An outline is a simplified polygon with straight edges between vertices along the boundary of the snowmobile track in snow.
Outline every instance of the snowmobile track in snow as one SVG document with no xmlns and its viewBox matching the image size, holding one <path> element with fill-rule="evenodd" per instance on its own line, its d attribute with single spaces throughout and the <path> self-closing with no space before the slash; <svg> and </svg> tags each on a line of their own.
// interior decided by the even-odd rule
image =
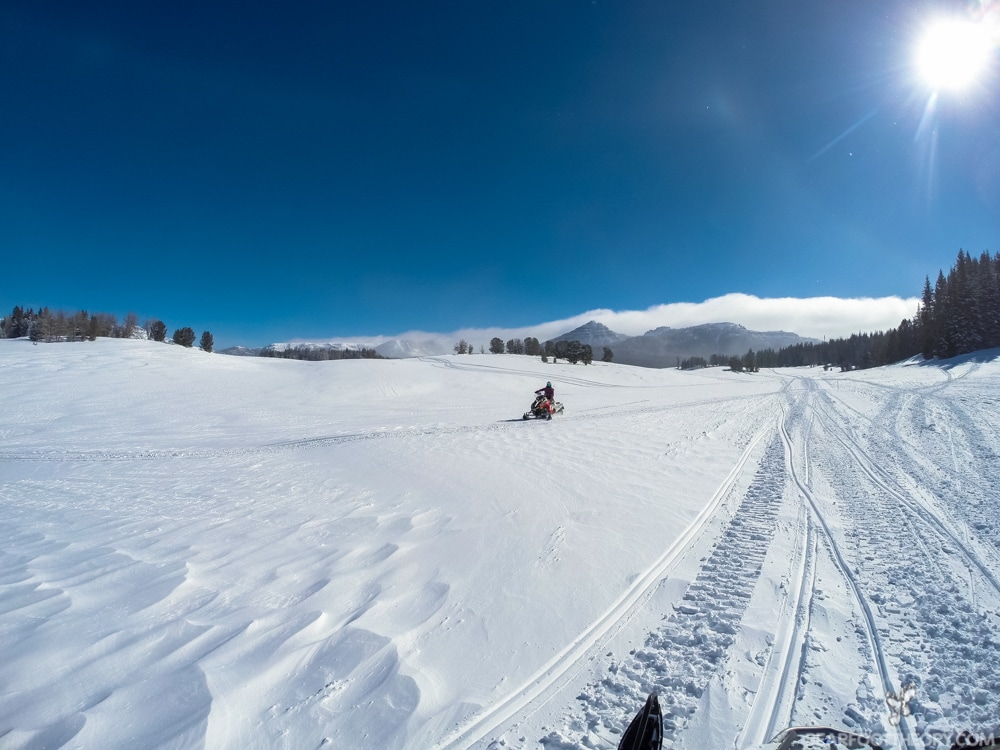
<svg viewBox="0 0 1000 750">
<path fill-rule="evenodd" d="M 769 427 L 760 432 L 751 440 L 726 478 L 696 518 L 674 542 L 619 598 L 613 605 L 526 682 L 492 705 L 487 707 L 458 727 L 435 746 L 434 750 L 468 747 L 489 737 L 490 733 L 516 716 L 524 717 L 538 710 L 558 685 L 566 681 L 585 664 L 595 658 L 610 635 L 624 627 L 652 595 L 661 582 L 702 533 L 745 468 L 760 442 L 773 429 Z"/>
<path fill-rule="evenodd" d="M 880 467 L 865 454 L 865 450 L 856 439 L 841 429 L 835 429 L 835 437 L 852 457 L 860 469 L 874 484 L 898 502 L 902 511 L 901 515 L 911 521 L 921 521 L 925 528 L 944 542 L 951 542 L 952 548 L 967 559 L 969 567 L 977 569 L 982 577 L 990 582 L 995 591 L 1000 595 L 1000 580 L 965 543 L 951 525 L 947 523 L 932 509 L 921 503 L 918 499 L 909 497 L 906 493 L 885 470 Z M 921 542 L 926 535 L 915 534 Z"/>
<path fill-rule="evenodd" d="M 793 454 L 794 442 L 789 434 L 787 413 L 781 424 L 780 433 L 790 459 L 789 464 L 790 477 L 795 484 L 801 496 L 808 504 L 812 517 L 822 531 L 826 546 L 832 556 L 834 563 L 853 593 L 862 613 L 866 639 L 871 650 L 872 658 L 881 682 L 882 694 L 885 695 L 894 690 L 890 670 L 882 644 L 877 623 L 868 600 L 859 581 L 841 551 L 807 479 L 799 476 Z M 774 705 L 771 710 L 772 720 L 768 727 L 773 730 L 784 723 L 789 723 L 790 716 L 779 716 L 778 706 Z M 810 421 L 808 434 L 803 443 L 808 447 L 814 422 Z M 803 466 L 809 466 L 808 455 L 803 457 Z M 801 406 L 792 406 L 801 412 Z M 908 731 L 904 724 L 903 731 Z"/>
<path fill-rule="evenodd" d="M 827 487 L 822 497 L 804 484 L 800 485 L 824 526 L 825 532 L 858 599 L 872 635 L 881 677 L 887 691 L 911 681 L 919 688 L 911 707 L 913 716 L 901 723 L 903 747 L 936 747 L 922 741 L 929 723 L 947 711 L 957 726 L 983 727 L 995 720 L 995 703 L 989 697 L 997 680 L 991 669 L 1000 661 L 1000 631 L 983 613 L 977 600 L 984 595 L 993 609 L 1000 598 L 997 572 L 962 539 L 953 522 L 928 503 L 913 461 L 901 453 L 885 450 L 880 463 L 872 458 L 864 441 L 879 438 L 885 428 L 876 421 L 851 418 L 852 430 L 847 430 L 830 410 L 844 411 L 839 399 L 824 391 L 822 406 L 815 403 L 820 395 L 817 391 L 811 407 L 823 440 L 816 467 Z M 835 512 L 850 525 L 834 532 L 822 520 L 825 512 Z M 841 509 L 828 511 L 832 499 Z M 883 394 L 876 400 L 894 402 Z"/>
<path fill-rule="evenodd" d="M 615 736 L 621 716 L 645 694 L 656 691 L 660 696 L 664 719 L 664 738 L 672 743 L 681 736 L 710 682 L 735 641 L 740 622 L 750 601 L 774 533 L 785 481 L 784 445 L 775 435 L 766 450 L 753 479 L 740 504 L 681 600 L 656 631 L 648 634 L 643 647 L 611 666 L 607 675 L 595 683 L 581 696 L 583 717 L 578 726 L 589 733 L 606 734 L 608 742 Z"/>
</svg>

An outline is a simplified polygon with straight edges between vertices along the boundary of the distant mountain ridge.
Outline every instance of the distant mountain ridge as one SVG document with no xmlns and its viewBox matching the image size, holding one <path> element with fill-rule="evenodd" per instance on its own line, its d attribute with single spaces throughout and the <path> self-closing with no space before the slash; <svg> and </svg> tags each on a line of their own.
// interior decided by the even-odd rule
<svg viewBox="0 0 1000 750">
<path fill-rule="evenodd" d="M 675 367 L 679 361 L 695 357 L 710 358 L 713 354 L 728 356 L 746 354 L 751 348 L 755 351 L 770 349 L 776 350 L 798 344 L 817 343 L 817 339 L 805 338 L 791 332 L 779 331 L 760 332 L 748 330 L 744 326 L 729 322 L 705 324 L 684 328 L 658 327 L 638 336 L 631 337 L 617 333 L 595 321 L 589 321 L 582 326 L 559 336 L 555 340 L 576 340 L 593 347 L 595 358 L 599 358 L 605 345 L 613 351 L 613 362 L 654 368 Z"/>
<path fill-rule="evenodd" d="M 591 320 L 577 328 L 553 338 L 552 341 L 579 341 L 592 347 L 595 359 L 601 359 L 604 347 L 611 348 L 615 363 L 655 368 L 676 367 L 679 361 L 696 357 L 710 358 L 713 354 L 728 356 L 746 354 L 748 350 L 778 349 L 803 343 L 818 343 L 817 339 L 805 338 L 791 332 L 779 331 L 760 332 L 748 330 L 744 326 L 729 322 L 706 324 L 683 328 L 658 327 L 638 336 L 630 336 L 613 331 L 604 324 Z M 280 352 L 290 348 L 323 349 L 340 351 L 370 349 L 387 358 L 406 358 L 452 354 L 454 342 L 446 335 L 423 334 L 420 339 L 396 338 L 366 345 L 329 342 L 321 343 L 274 343 L 260 349 L 233 347 L 220 353 L 240 355 L 256 355 Z"/>
</svg>

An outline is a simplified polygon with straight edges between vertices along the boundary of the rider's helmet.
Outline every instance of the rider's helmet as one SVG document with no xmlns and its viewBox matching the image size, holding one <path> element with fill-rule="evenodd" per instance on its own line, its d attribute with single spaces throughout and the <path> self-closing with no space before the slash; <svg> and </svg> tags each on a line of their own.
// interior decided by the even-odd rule
<svg viewBox="0 0 1000 750">
<path fill-rule="evenodd" d="M 550 381 L 546 383 L 546 387 L 550 387 L 551 389 L 552 385 Z"/>
</svg>

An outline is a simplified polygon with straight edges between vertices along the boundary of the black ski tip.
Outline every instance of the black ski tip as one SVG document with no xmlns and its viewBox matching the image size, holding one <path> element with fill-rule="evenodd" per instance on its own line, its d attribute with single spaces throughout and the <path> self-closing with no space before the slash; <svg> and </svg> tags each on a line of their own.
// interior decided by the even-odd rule
<svg viewBox="0 0 1000 750">
<path fill-rule="evenodd" d="M 618 750 L 661 750 L 663 737 L 662 716 L 656 692 L 649 695 L 643 708 L 638 712 L 626 730 L 618 746 Z"/>
</svg>

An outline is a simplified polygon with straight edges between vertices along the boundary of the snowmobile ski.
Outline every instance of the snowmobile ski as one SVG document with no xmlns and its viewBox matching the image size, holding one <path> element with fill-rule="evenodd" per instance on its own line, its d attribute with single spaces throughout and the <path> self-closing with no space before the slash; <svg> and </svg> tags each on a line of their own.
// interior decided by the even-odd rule
<svg viewBox="0 0 1000 750">
<path fill-rule="evenodd" d="M 636 715 L 626 730 L 618 746 L 618 750 L 661 750 L 663 737 L 662 716 L 657 694 L 652 692 L 648 697 L 644 706 Z"/>
</svg>

